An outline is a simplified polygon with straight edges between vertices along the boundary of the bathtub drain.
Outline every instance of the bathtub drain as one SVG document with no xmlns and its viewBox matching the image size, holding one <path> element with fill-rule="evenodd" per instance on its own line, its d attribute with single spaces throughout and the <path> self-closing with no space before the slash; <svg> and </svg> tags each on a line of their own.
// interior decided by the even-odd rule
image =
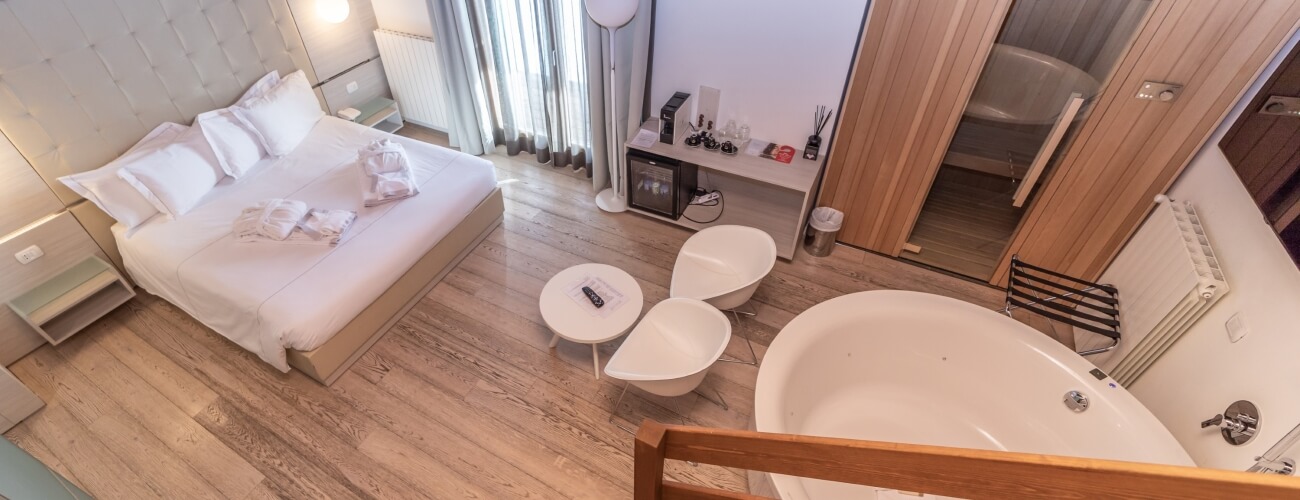
<svg viewBox="0 0 1300 500">
<path fill-rule="evenodd" d="M 1068 408 L 1077 413 L 1085 412 L 1089 405 L 1089 400 L 1087 396 L 1081 392 L 1071 390 L 1064 395 L 1063 402 Z"/>
</svg>

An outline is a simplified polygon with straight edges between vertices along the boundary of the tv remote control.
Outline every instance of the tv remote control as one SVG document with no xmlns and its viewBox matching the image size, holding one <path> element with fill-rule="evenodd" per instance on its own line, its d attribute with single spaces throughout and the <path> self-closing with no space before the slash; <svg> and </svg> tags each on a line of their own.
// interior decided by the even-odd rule
<svg viewBox="0 0 1300 500">
<path fill-rule="evenodd" d="M 583 292 L 596 308 L 602 308 L 605 304 L 604 300 L 589 287 L 585 286 L 581 289 Z"/>
</svg>

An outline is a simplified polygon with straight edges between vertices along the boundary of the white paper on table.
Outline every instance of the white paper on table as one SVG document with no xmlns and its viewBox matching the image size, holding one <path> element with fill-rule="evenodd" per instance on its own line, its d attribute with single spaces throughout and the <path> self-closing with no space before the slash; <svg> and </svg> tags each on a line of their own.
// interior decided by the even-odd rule
<svg viewBox="0 0 1300 500">
<path fill-rule="evenodd" d="M 638 147 L 648 148 L 654 145 L 659 140 L 659 134 L 654 131 L 646 129 L 640 129 L 636 136 L 632 139 L 631 144 Z"/>
<path fill-rule="evenodd" d="M 764 150 L 769 144 L 768 142 L 755 139 L 750 141 L 745 151 L 745 154 L 753 156 L 760 156 Z"/>
<path fill-rule="evenodd" d="M 571 285 L 567 291 L 568 296 L 577 303 L 583 310 L 595 317 L 606 318 L 621 307 L 627 300 L 623 294 L 599 277 L 586 276 Z M 600 308 L 595 307 L 582 290 L 584 286 L 589 287 L 604 300 L 605 304 Z"/>
</svg>

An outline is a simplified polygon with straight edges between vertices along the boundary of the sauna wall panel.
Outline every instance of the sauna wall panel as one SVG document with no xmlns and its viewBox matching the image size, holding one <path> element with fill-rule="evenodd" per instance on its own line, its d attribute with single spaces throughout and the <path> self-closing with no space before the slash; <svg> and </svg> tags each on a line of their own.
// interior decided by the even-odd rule
<svg viewBox="0 0 1300 500">
<path fill-rule="evenodd" d="M 1261 114 L 1264 103 L 1273 95 L 1300 97 L 1300 46 L 1291 51 L 1219 143 L 1225 155 L 1253 198 L 1278 232 L 1282 232 L 1296 221 L 1300 213 L 1300 117 Z M 1288 249 L 1294 258 L 1300 257 L 1300 247 L 1288 244 Z"/>
</svg>

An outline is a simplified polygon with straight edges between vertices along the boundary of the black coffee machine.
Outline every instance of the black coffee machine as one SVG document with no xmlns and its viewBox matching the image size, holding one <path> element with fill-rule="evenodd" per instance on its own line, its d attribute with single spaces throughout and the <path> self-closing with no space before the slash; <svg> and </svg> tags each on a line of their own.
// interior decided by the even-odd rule
<svg viewBox="0 0 1300 500">
<path fill-rule="evenodd" d="M 683 92 L 676 92 L 673 96 L 662 108 L 659 116 L 660 128 L 660 142 L 667 144 L 674 144 L 676 140 L 683 136 L 689 127 L 690 117 L 690 94 Z"/>
</svg>

